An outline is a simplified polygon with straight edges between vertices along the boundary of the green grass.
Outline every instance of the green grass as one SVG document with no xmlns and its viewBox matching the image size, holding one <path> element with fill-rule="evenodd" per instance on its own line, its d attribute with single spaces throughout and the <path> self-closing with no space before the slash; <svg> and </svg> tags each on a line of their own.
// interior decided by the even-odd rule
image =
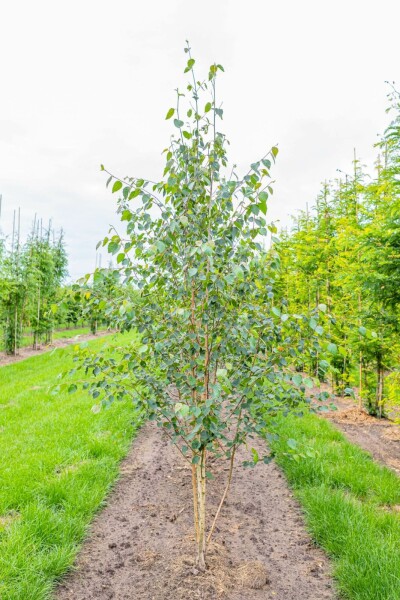
<svg viewBox="0 0 400 600">
<path fill-rule="evenodd" d="M 354 600 L 400 600 L 400 514 L 390 508 L 400 504 L 400 479 L 390 470 L 374 462 L 368 454 L 346 440 L 344 436 L 328 422 L 313 415 L 307 415 L 302 418 L 290 417 L 278 419 L 276 429 L 280 437 L 272 445 L 277 454 L 277 462 L 282 467 L 304 510 L 309 528 L 314 538 L 333 560 L 335 577 L 338 589 L 343 598 Z M 316 456 L 295 460 L 291 454 L 304 454 L 308 451 Z M 288 439 L 297 440 L 297 447 L 293 452 L 287 444 Z"/>
<path fill-rule="evenodd" d="M 91 333 L 90 328 L 91 327 L 79 327 L 77 328 L 69 329 L 57 330 L 53 332 L 53 340 L 62 339 L 70 339 L 75 337 L 79 335 L 86 335 Z"/>
<path fill-rule="evenodd" d="M 72 366 L 72 347 L 43 354 L 0 369 L 0 600 L 41 600 L 50 597 L 54 581 L 64 573 L 72 563 L 89 523 L 118 475 L 119 462 L 128 450 L 140 417 L 130 403 L 119 403 L 95 415 L 91 410 L 93 399 L 81 392 L 75 394 L 61 393 L 54 397 L 48 387 L 55 384 L 57 375 Z M 106 342 L 104 338 L 91 343 L 96 348 Z"/>
</svg>

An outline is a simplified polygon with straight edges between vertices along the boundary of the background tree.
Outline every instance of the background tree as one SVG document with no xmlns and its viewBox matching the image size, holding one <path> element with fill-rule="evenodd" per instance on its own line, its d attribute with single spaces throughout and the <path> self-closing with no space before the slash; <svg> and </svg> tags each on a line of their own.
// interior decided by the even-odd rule
<svg viewBox="0 0 400 600">
<path fill-rule="evenodd" d="M 37 347 L 40 341 L 50 344 L 55 323 L 55 316 L 52 307 L 58 299 L 60 289 L 67 275 L 67 260 L 63 232 L 56 235 L 50 223 L 48 229 L 44 229 L 42 223 L 35 219 L 31 234 L 24 244 L 21 239 L 20 224 L 20 212 L 14 211 L 13 229 L 11 236 L 2 238 L 0 244 L 0 321 L 3 330 L 4 348 L 8 354 L 18 354 L 24 329 L 33 328 L 33 347 Z"/>
<path fill-rule="evenodd" d="M 357 387 L 360 408 L 364 403 L 371 414 L 383 415 L 386 397 L 384 380 L 390 375 L 392 383 L 397 380 L 399 349 L 399 295 L 400 225 L 399 221 L 400 133 L 400 105 L 398 93 L 393 89 L 389 95 L 390 109 L 395 115 L 378 144 L 376 171 L 373 175 L 368 175 L 354 152 L 353 172 L 334 182 L 325 184 L 313 211 L 300 214 L 290 232 L 283 232 L 273 251 L 279 255 L 282 266 L 280 294 L 290 293 L 290 307 L 307 313 L 321 302 L 326 303 L 330 317 L 328 322 L 329 348 L 334 369 L 334 387 L 338 393 L 352 393 L 351 387 Z M 311 373 L 317 373 L 317 365 L 312 361 L 304 364 L 304 369 Z"/>
</svg>

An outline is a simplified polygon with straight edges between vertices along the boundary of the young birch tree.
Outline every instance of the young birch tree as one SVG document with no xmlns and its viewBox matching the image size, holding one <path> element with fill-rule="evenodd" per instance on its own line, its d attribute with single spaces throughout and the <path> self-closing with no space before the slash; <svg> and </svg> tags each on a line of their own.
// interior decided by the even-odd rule
<svg viewBox="0 0 400 600">
<path fill-rule="evenodd" d="M 118 211 L 127 233 L 123 234 L 113 229 L 102 243 L 116 259 L 115 278 L 139 290 L 140 298 L 132 302 L 127 296 L 108 301 L 106 312 L 119 330 L 137 329 L 141 336 L 140 347 L 122 348 L 119 354 L 91 354 L 88 348 L 81 350 L 77 360 L 88 376 L 84 386 L 105 404 L 128 396 L 144 406 L 147 412 L 168 435 L 192 468 L 194 518 L 197 549 L 196 564 L 199 570 L 206 569 L 206 549 L 216 521 L 208 529 L 206 521 L 206 483 L 211 474 L 209 458 L 213 455 L 229 460 L 229 477 L 225 490 L 221 490 L 221 500 L 216 519 L 228 491 L 238 447 L 262 428 L 261 413 L 294 407 L 302 393 L 295 391 L 303 386 L 302 376 L 290 368 L 304 349 L 304 344 L 299 334 L 301 317 L 288 316 L 285 302 L 274 304 L 274 264 L 265 265 L 262 259 L 262 238 L 275 228 L 266 224 L 267 200 L 271 193 L 270 170 L 278 151 L 275 146 L 241 178 L 228 168 L 226 136 L 218 131 L 217 123 L 224 116 L 216 92 L 217 74 L 224 69 L 216 63 L 210 67 L 207 81 L 198 81 L 194 72 L 194 60 L 187 45 L 188 60 L 185 70 L 190 79 L 184 94 L 178 90 L 176 105 L 166 115 L 176 129 L 167 150 L 163 180 L 157 183 L 137 178 L 120 179 L 110 174 L 113 193 L 120 192 Z M 252 449 L 250 463 L 270 459 L 261 457 Z M 111 273 L 101 269 L 96 272 L 96 280 Z"/>
</svg>

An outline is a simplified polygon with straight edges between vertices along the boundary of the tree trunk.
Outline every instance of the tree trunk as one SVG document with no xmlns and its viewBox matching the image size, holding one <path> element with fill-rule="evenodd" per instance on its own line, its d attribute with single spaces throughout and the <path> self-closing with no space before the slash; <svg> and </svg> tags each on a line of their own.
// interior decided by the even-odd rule
<svg viewBox="0 0 400 600">
<path fill-rule="evenodd" d="M 382 357 L 378 354 L 376 361 L 376 390 L 375 399 L 376 411 L 380 419 L 382 418 L 383 408 L 383 372 Z"/>
<path fill-rule="evenodd" d="M 377 365 L 377 380 L 376 397 L 376 401 L 377 411 L 380 418 L 382 418 L 383 412 L 383 369 L 380 357 L 378 358 Z"/>
<path fill-rule="evenodd" d="M 195 465 L 195 473 L 196 495 L 194 499 L 195 516 L 195 523 L 197 547 L 196 567 L 201 571 L 205 571 L 206 567 L 206 452 L 204 448 L 201 453 L 201 454 L 199 463 Z"/>
<path fill-rule="evenodd" d="M 16 305 L 15 309 L 15 313 L 14 318 L 15 319 L 14 324 L 14 349 L 13 353 L 15 357 L 17 355 L 18 341 L 18 336 L 17 332 L 18 324 L 18 310 Z"/>
<path fill-rule="evenodd" d="M 359 357 L 359 390 L 358 407 L 361 412 L 362 409 L 362 379 L 363 375 L 362 360 L 362 353 L 360 350 Z"/>
<path fill-rule="evenodd" d="M 362 377 L 363 373 L 362 362 L 362 351 L 360 348 L 359 357 L 359 405 L 358 405 L 360 412 L 362 409 Z M 361 294 L 361 290 L 359 290 L 358 295 L 358 303 L 359 323 L 360 328 L 361 326 L 361 311 L 362 305 Z M 362 339 L 361 334 L 360 333 L 359 338 L 360 346 Z M 358 253 L 358 262 L 360 259 L 360 253 Z"/>
</svg>

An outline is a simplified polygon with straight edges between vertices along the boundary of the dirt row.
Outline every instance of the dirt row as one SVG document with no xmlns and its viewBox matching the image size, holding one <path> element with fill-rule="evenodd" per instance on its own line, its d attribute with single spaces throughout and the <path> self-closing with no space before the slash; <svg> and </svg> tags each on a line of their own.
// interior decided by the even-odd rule
<svg viewBox="0 0 400 600">
<path fill-rule="evenodd" d="M 222 598 L 226 600 L 314 600 L 336 598 L 329 562 L 323 552 L 314 545 L 305 528 L 302 512 L 290 491 L 283 475 L 275 464 L 259 465 L 254 470 L 237 467 L 228 502 L 224 507 L 208 557 L 209 568 L 205 576 L 195 571 L 193 561 L 194 538 L 191 506 L 192 498 L 190 468 L 154 425 L 147 424 L 141 431 L 121 469 L 121 477 L 105 508 L 92 525 L 90 535 L 77 561 L 76 570 L 68 576 L 56 592 L 56 600 L 165 600 L 171 598 L 178 600 L 194 599 L 211 600 Z M 374 458 L 400 474 L 400 428 L 388 420 L 378 420 L 357 409 L 351 399 L 336 399 L 337 411 L 325 415 L 352 441 L 371 453 Z M 209 512 L 214 515 L 227 474 L 225 466 L 221 466 L 215 480 L 209 483 Z M 260 440 L 258 450 L 263 450 Z"/>
<path fill-rule="evenodd" d="M 186 600 L 190 599 L 213 600 L 220 598 L 228 600 L 318 600 L 335 598 L 334 585 L 329 573 L 330 565 L 324 553 L 314 545 L 305 529 L 302 513 L 288 488 L 285 478 L 275 464 L 258 465 L 256 469 L 237 467 L 228 502 L 224 507 L 208 556 L 209 569 L 205 575 L 197 572 L 193 564 L 194 536 L 192 514 L 191 470 L 182 457 L 153 424 L 147 424 L 140 432 L 121 468 L 121 477 L 105 508 L 95 520 L 73 572 L 63 581 L 56 594 L 57 600 Z M 214 515 L 227 475 L 225 468 L 221 464 L 216 479 L 209 482 L 208 512 Z"/>
<path fill-rule="evenodd" d="M 371 454 L 374 459 L 388 467 L 400 475 L 400 427 L 389 419 L 378 419 L 367 414 L 364 410 L 360 412 L 353 401 L 349 398 L 337 398 L 335 401 L 338 411 L 327 413 L 324 416 L 334 423 L 336 427 L 342 431 L 351 442 L 358 445 Z"/>
<path fill-rule="evenodd" d="M 81 343 L 81 342 L 93 340 L 111 333 L 108 331 L 99 331 L 96 335 L 90 334 L 85 334 L 73 335 L 73 330 L 71 330 L 71 337 L 69 338 L 54 340 L 51 344 L 47 345 L 43 344 L 39 349 L 33 349 L 32 346 L 20 348 L 17 355 L 8 355 L 4 352 L 0 352 L 0 367 L 18 362 L 50 351 L 56 348 L 63 348 L 75 343 Z"/>
</svg>

